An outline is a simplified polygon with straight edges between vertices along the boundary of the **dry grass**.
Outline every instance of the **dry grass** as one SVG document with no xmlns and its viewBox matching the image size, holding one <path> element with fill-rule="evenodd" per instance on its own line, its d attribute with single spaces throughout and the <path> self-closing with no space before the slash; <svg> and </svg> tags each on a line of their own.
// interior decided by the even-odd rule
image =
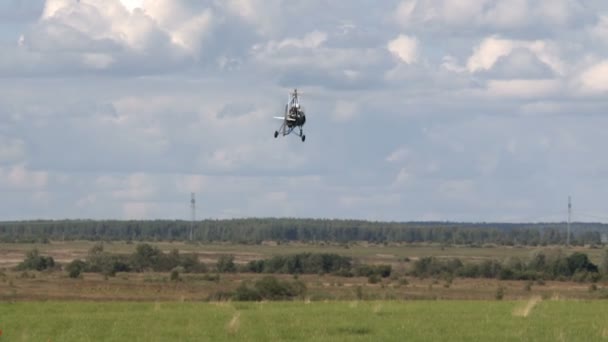
<svg viewBox="0 0 608 342">
<path fill-rule="evenodd" d="M 528 317 L 529 315 L 537 304 L 539 304 L 542 300 L 543 299 L 539 296 L 535 296 L 531 298 L 523 305 L 515 308 L 513 312 L 513 315 L 519 317 Z"/>
<path fill-rule="evenodd" d="M 239 329 L 240 325 L 240 313 L 238 310 L 233 316 L 226 326 L 226 331 L 229 335 L 233 335 L 237 333 Z"/>
<path fill-rule="evenodd" d="M 54 242 L 45 245 L 21 244 L 0 244 L 0 300 L 76 300 L 171 301 L 186 302 L 208 300 L 221 291 L 226 293 L 234 290 L 245 280 L 254 281 L 265 275 L 241 273 L 220 275 L 220 282 L 206 281 L 196 275 L 183 274 L 184 281 L 177 283 L 168 281 L 169 273 L 122 273 L 107 279 L 98 274 L 85 273 L 82 279 L 71 279 L 63 272 L 27 272 L 34 277 L 20 277 L 21 273 L 3 269 L 1 267 L 22 260 L 28 250 L 36 246 L 43 254 L 52 256 L 59 260 L 68 260 L 85 257 L 87 252 L 95 243 L 89 242 Z M 524 291 L 524 281 L 500 281 L 493 279 L 457 279 L 448 287 L 433 285 L 433 279 L 420 279 L 407 277 L 407 286 L 399 284 L 398 280 L 383 279 L 381 284 L 369 284 L 366 277 L 347 278 L 328 275 L 302 275 L 298 278 L 306 284 L 308 301 L 335 300 L 351 301 L 357 298 L 354 288 L 361 287 L 365 299 L 381 300 L 426 299 L 473 300 L 494 300 L 497 286 L 505 287 L 505 300 L 526 300 L 532 296 L 540 296 L 546 299 L 597 299 L 601 292 L 588 292 L 588 284 L 547 281 L 545 285 L 534 285 L 531 291 Z M 497 258 L 512 253 L 529 255 L 531 248 L 447 248 L 443 250 L 435 246 L 390 246 L 359 245 L 346 249 L 334 246 L 307 245 L 303 244 L 271 246 L 213 245 L 194 245 L 179 243 L 154 243 L 165 251 L 176 248 L 183 252 L 197 252 L 201 259 L 212 263 L 219 254 L 232 253 L 241 263 L 253 258 L 306 251 L 317 252 L 334 252 L 358 258 L 364 262 L 390 261 L 399 263 L 394 268 L 400 275 L 411 263 L 396 261 L 403 256 L 455 256 L 473 259 L 491 256 Z M 115 242 L 104 246 L 110 253 L 131 253 L 136 246 Z M 291 275 L 272 275 L 288 281 L 293 280 Z"/>
<path fill-rule="evenodd" d="M 222 274 L 219 282 L 206 281 L 196 277 L 184 277 L 184 282 L 177 283 L 168 281 L 168 273 L 130 273 L 127 278 L 122 274 L 106 279 L 98 274 L 85 273 L 82 279 L 70 279 L 62 272 L 28 272 L 29 277 L 22 277 L 20 272 L 6 271 L 4 277 L 0 281 L 0 300 L 86 300 L 103 301 L 108 300 L 131 301 L 169 301 L 184 302 L 209 300 L 216 293 L 233 291 L 245 280 L 254 281 L 264 276 L 259 274 Z M 542 286 L 534 286 L 531 291 L 524 291 L 524 281 L 501 281 L 493 279 L 458 279 L 448 288 L 441 286 L 428 287 L 434 280 L 426 279 L 408 278 L 408 286 L 395 286 L 387 279 L 383 279 L 384 287 L 377 284 L 368 284 L 366 277 L 345 278 L 327 275 L 303 275 L 298 278 L 306 284 L 308 301 L 333 300 L 353 301 L 357 299 L 357 293 L 353 289 L 360 286 L 365 299 L 380 300 L 437 299 L 462 300 L 493 300 L 498 286 L 505 287 L 505 300 L 526 300 L 535 296 L 553 300 L 564 299 L 596 299 L 601 295 L 600 291 L 590 292 L 586 284 L 548 281 Z M 287 281 L 293 280 L 290 275 L 275 275 L 274 276 Z M 332 284 L 340 282 L 344 286 L 325 286 L 326 282 Z M 217 305 L 229 305 L 223 301 Z M 357 305 L 355 301 L 350 305 Z"/>
</svg>

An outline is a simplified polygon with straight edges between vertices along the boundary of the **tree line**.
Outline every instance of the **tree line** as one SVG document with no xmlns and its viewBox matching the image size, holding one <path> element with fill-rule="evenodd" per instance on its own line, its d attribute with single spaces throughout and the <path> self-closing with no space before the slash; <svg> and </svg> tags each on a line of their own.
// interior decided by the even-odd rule
<svg viewBox="0 0 608 342">
<path fill-rule="evenodd" d="M 362 276 L 377 278 L 390 276 L 392 269 L 390 265 L 366 265 L 355 262 L 352 258 L 328 253 L 306 253 L 284 256 L 276 256 L 271 258 L 252 261 L 244 265 L 237 265 L 234 261 L 234 255 L 221 255 L 215 265 L 208 265 L 199 261 L 198 257 L 195 253 L 182 254 L 176 248 L 165 254 L 157 247 L 144 243 L 137 245 L 135 251 L 130 254 L 112 254 L 105 251 L 102 244 L 95 245 L 88 251 L 87 256 L 84 260 L 76 259 L 63 267 L 70 277 L 75 278 L 79 277 L 82 272 L 100 273 L 107 276 L 114 276 L 119 272 L 172 272 L 172 277 L 178 278 L 180 273 L 206 273 L 211 270 L 220 273 L 231 273 L 235 272 L 256 273 L 311 274 L 330 274 L 347 277 Z M 36 248 L 26 254 L 26 258 L 15 269 L 20 270 L 34 270 L 41 271 L 49 269 L 61 269 L 62 265 L 56 264 L 52 257 L 40 255 Z"/>
<path fill-rule="evenodd" d="M 255 218 L 251 219 L 211 220 L 196 221 L 193 226 L 193 240 L 197 242 L 222 242 L 256 244 L 269 240 L 283 242 L 317 242 L 346 243 L 354 241 L 366 241 L 376 243 L 433 243 L 481 246 L 485 244 L 510 245 L 555 245 L 564 244 L 568 241 L 565 223 L 520 223 L 516 224 L 498 223 L 420 222 L 375 222 L 350 220 Z M 0 242 L 46 242 L 50 240 L 133 241 L 185 241 L 189 239 L 191 226 L 191 222 L 176 220 L 128 221 L 105 220 L 60 220 L 56 221 L 32 221 L 0 222 Z M 608 235 L 608 225 L 599 223 L 575 223 L 571 225 L 570 241 L 571 245 L 598 245 L 606 242 Z"/>
<path fill-rule="evenodd" d="M 528 260 L 522 260 L 518 258 L 509 258 L 503 262 L 495 260 L 485 260 L 481 262 L 464 262 L 457 258 L 446 259 L 434 257 L 424 257 L 414 262 L 410 274 L 422 278 L 429 277 L 450 279 L 454 277 L 475 278 L 494 278 L 502 280 L 557 280 L 590 281 L 595 282 L 603 278 L 608 280 L 608 249 L 605 249 L 600 265 L 593 264 L 586 254 L 578 252 L 567 255 L 560 251 L 556 251 L 552 253 L 537 252 Z"/>
<path fill-rule="evenodd" d="M 330 274 L 347 277 L 363 276 L 368 277 L 381 277 L 385 278 L 390 276 L 392 271 L 391 265 L 375 265 L 361 264 L 355 261 L 350 257 L 327 253 L 300 253 L 300 254 L 280 256 L 275 256 L 269 259 L 251 261 L 241 270 L 245 272 L 260 273 L 306 274 Z"/>
</svg>

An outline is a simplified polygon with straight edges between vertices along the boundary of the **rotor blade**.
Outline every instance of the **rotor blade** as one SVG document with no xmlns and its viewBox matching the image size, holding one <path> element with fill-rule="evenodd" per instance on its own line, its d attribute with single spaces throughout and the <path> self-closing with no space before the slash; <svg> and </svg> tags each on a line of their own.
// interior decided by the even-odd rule
<svg viewBox="0 0 608 342">
<path fill-rule="evenodd" d="M 283 117 L 278 117 L 276 116 L 272 118 L 275 118 L 273 119 L 285 120 L 285 118 Z"/>
</svg>

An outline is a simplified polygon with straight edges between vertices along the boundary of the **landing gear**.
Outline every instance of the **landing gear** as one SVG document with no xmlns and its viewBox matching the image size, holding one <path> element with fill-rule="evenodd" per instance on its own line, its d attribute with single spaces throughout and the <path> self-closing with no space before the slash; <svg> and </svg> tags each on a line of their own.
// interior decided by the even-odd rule
<svg viewBox="0 0 608 342">
<path fill-rule="evenodd" d="M 305 136 L 303 133 L 302 127 L 300 127 L 299 131 L 299 135 L 301 138 L 302 142 L 304 142 L 306 137 Z"/>
<path fill-rule="evenodd" d="M 277 132 L 279 131 L 275 131 L 274 134 L 274 138 L 277 138 L 279 133 Z"/>
</svg>

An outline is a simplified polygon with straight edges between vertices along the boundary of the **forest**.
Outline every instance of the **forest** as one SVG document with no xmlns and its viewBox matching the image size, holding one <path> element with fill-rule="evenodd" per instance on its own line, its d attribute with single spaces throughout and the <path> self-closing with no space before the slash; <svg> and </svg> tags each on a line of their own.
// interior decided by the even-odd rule
<svg viewBox="0 0 608 342">
<path fill-rule="evenodd" d="M 449 222 L 377 222 L 350 220 L 308 219 L 253 218 L 251 219 L 207 220 L 192 222 L 180 220 L 126 221 L 112 220 L 68 220 L 0 222 L 0 242 L 46 242 L 50 240 L 131 241 L 188 241 L 192 229 L 192 240 L 199 242 L 225 242 L 245 244 L 259 244 L 265 241 L 290 242 L 317 242 L 346 243 L 354 241 L 367 241 L 373 243 L 439 243 L 443 244 L 481 246 L 485 244 L 538 246 L 539 245 L 562 245 L 567 243 L 566 223 L 471 223 Z M 573 223 L 571 226 L 570 245 L 598 245 L 606 242 L 608 234 L 608 225 L 599 223 Z"/>
</svg>

